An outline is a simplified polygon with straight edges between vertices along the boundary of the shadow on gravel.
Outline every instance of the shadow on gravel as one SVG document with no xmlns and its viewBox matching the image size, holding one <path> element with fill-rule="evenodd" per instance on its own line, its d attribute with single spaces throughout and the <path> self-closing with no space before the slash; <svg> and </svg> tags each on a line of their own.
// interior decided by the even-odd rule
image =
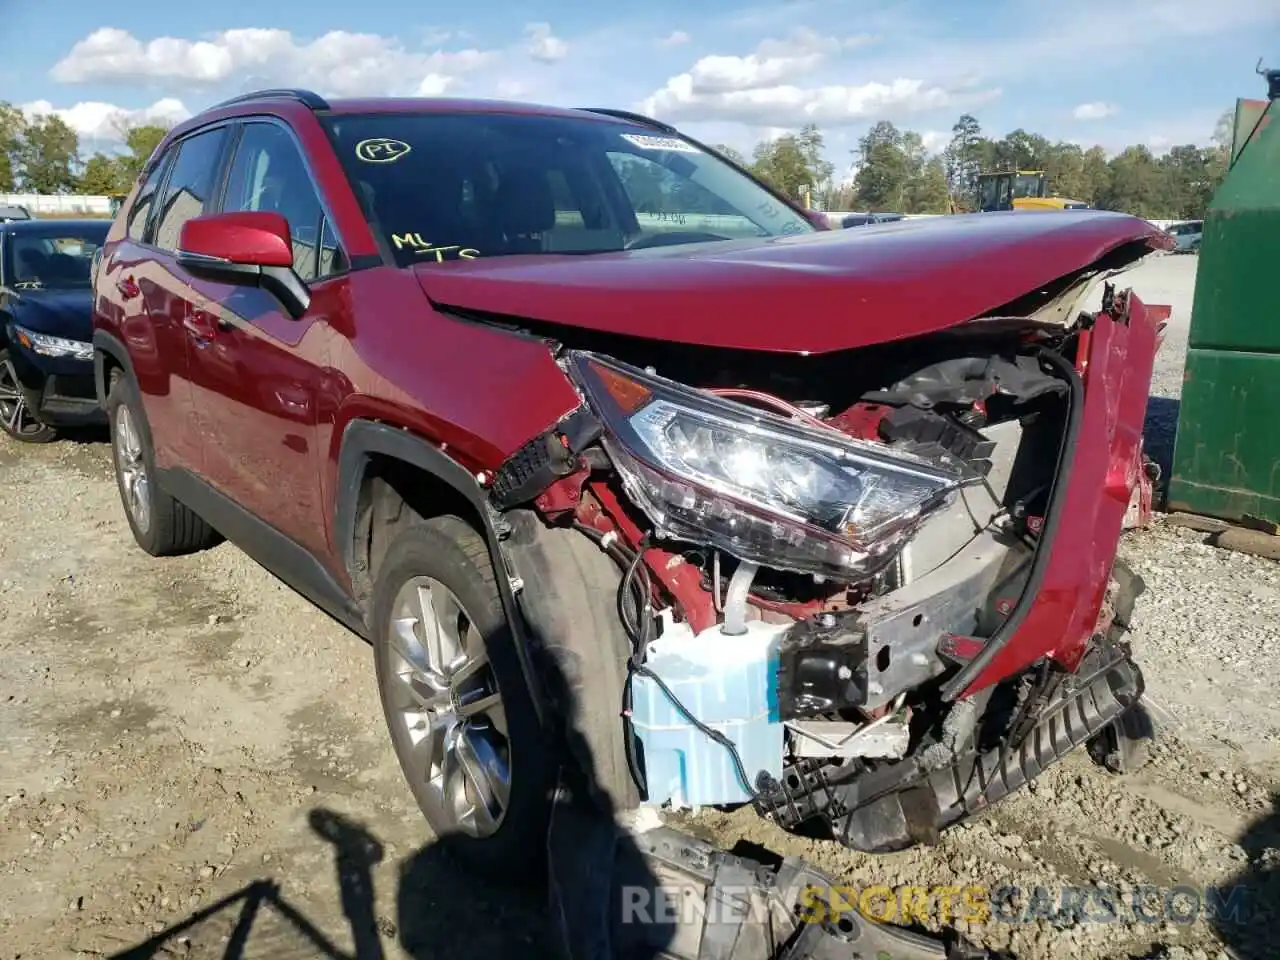
<svg viewBox="0 0 1280 960">
<path fill-rule="evenodd" d="M 137 960 L 186 955 L 237 960 L 252 956 L 327 958 L 331 960 L 384 960 L 389 955 L 407 955 L 415 960 L 433 960 L 463 956 L 486 956 L 498 960 L 556 955 L 546 924 L 546 907 L 529 896 L 482 882 L 433 844 L 423 848 L 400 865 L 395 922 L 376 913 L 374 869 L 384 858 L 383 844 L 361 824 L 326 808 L 315 808 L 308 817 L 312 829 L 332 846 L 342 911 L 349 929 L 351 950 L 342 948 L 282 896 L 280 880 L 257 880 L 131 948 L 113 955 L 112 960 Z M 401 950 L 387 950 L 395 942 Z"/>
<path fill-rule="evenodd" d="M 1147 455 L 1159 465 L 1161 474 L 1156 493 L 1157 504 L 1163 502 L 1171 474 L 1176 430 L 1180 408 L 1180 400 L 1176 398 L 1149 396 L 1144 427 L 1144 449 Z"/>
<path fill-rule="evenodd" d="M 1272 797 L 1272 810 L 1248 829 L 1238 841 L 1248 856 L 1247 866 L 1231 880 L 1223 891 L 1224 906 L 1211 921 L 1219 939 L 1241 960 L 1262 960 L 1280 955 L 1277 945 L 1277 925 L 1280 921 L 1280 793 Z"/>
<path fill-rule="evenodd" d="M 404 955 L 416 960 L 449 960 L 460 957 L 512 960 L 555 957 L 578 960 L 657 960 L 676 937 L 676 916 L 667 916 L 659 906 L 667 897 L 632 835 L 619 832 L 607 794 L 582 773 L 579 763 L 564 761 L 552 796 L 548 875 L 515 877 L 508 885 L 477 877 L 449 854 L 449 837 L 425 846 L 398 866 L 394 921 L 377 913 L 373 871 L 385 856 L 384 844 L 361 823 L 320 806 L 308 816 L 310 828 L 332 847 L 342 909 L 350 932 L 351 952 L 341 948 L 280 894 L 285 878 L 257 880 L 127 950 L 112 955 L 112 960 L 149 960 L 161 957 L 219 958 L 233 960 L 251 957 L 375 960 Z M 590 757 L 589 749 L 574 723 L 579 716 L 572 690 L 557 666 L 548 662 L 543 682 L 567 719 L 557 732 L 563 757 Z M 627 913 L 620 904 L 621 890 L 655 905 L 647 921 L 616 922 Z"/>
<path fill-rule="evenodd" d="M 84 445 L 98 445 L 110 443 L 110 435 L 108 426 L 96 426 L 62 427 L 57 430 L 57 442 L 63 442 Z"/>
</svg>

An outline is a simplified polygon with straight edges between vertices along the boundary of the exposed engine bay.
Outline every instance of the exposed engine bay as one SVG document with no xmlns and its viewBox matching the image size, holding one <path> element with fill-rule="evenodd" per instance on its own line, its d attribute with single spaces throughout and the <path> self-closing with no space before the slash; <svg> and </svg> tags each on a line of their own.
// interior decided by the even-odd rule
<svg viewBox="0 0 1280 960">
<path fill-rule="evenodd" d="M 1141 580 L 1117 568 L 1097 630 L 1071 671 L 1045 658 L 995 684 L 969 690 L 980 666 L 998 652 L 1000 635 L 1034 580 L 1039 553 L 1062 509 L 1055 503 L 1078 431 L 1092 314 L 1056 323 L 1060 290 L 1017 315 L 1000 314 L 937 333 L 829 355 L 791 358 L 581 335 L 558 347 L 559 362 L 584 399 L 581 408 L 507 462 L 490 492 L 499 510 L 531 501 L 548 523 L 573 526 L 598 544 L 623 570 L 617 608 L 634 645 L 624 716 L 633 774 L 646 803 L 677 808 L 748 803 L 787 828 L 820 819 L 849 846 L 880 852 L 934 839 L 937 830 L 1010 792 L 1071 749 L 1098 738 L 1141 697 L 1143 683 L 1121 636 Z M 1102 315 L 1120 320 L 1128 309 L 1127 296 L 1107 287 Z"/>
</svg>

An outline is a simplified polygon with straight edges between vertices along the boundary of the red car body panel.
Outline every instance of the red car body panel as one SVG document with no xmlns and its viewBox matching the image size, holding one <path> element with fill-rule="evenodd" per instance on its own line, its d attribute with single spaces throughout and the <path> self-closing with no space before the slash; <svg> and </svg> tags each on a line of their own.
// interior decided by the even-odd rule
<svg viewBox="0 0 1280 960">
<path fill-rule="evenodd" d="M 1161 245 L 1161 231 L 1150 222 L 1128 215 L 1094 211 L 1067 214 L 1015 212 L 907 220 L 861 230 L 832 231 L 763 240 L 726 241 L 587 256 L 525 256 L 426 264 L 415 268 L 424 289 L 435 303 L 633 336 L 726 348 L 796 354 L 817 354 L 926 334 L 959 324 L 995 309 L 1094 262 L 1119 246 L 1137 241 Z"/>
<path fill-rule="evenodd" d="M 1134 490 L 1143 482 L 1142 433 L 1156 350 L 1159 319 L 1168 312 L 1145 304 L 1130 294 L 1127 324 L 1100 313 L 1090 332 L 1088 359 L 1084 378 L 1085 396 L 1078 437 L 1065 479 L 1068 484 L 1055 533 L 1045 546 L 1050 557 L 1030 610 L 1012 635 L 965 693 L 971 693 L 1021 671 L 1042 656 L 1050 656 L 1072 670 L 1095 632 L 1109 624 L 1098 622 L 1125 516 Z"/>
<path fill-rule="evenodd" d="M 126 238 L 124 227 L 132 192 L 108 237 L 97 281 L 96 325 L 126 345 L 154 436 L 157 466 L 188 468 L 315 554 L 342 584 L 351 586 L 335 529 L 338 466 L 344 429 L 356 418 L 384 421 L 432 442 L 471 472 L 489 471 L 580 404 L 579 398 L 543 342 L 432 309 L 432 303 L 637 337 L 782 354 L 824 353 L 919 335 L 964 323 L 1074 272 L 1129 242 L 1165 246 L 1163 233 L 1143 219 L 1101 212 L 984 214 L 902 222 L 859 230 L 577 257 L 525 256 L 433 264 L 401 270 L 384 263 L 311 285 L 312 305 L 302 320 L 292 320 L 267 293 L 187 278 L 179 282 L 174 257 Z M 1048 654 L 1070 664 L 1093 632 L 1141 451 L 1140 436 L 1156 342 L 1155 325 L 1138 299 L 1131 299 L 1128 328 L 1102 316 L 1091 333 L 1083 419 L 1050 561 L 1027 617 L 969 689 L 985 686 Z M 294 129 L 343 247 L 353 261 L 382 255 L 321 125 L 307 107 L 286 100 L 221 108 L 198 118 L 199 124 L 251 114 L 279 116 Z M 416 102 L 412 110 L 518 109 L 508 105 Z M 176 128 L 161 148 L 197 125 L 193 120 Z M 357 111 L 380 107 L 355 101 L 334 109 Z"/>
<path fill-rule="evenodd" d="M 495 469 L 522 445 L 578 406 L 579 398 L 544 343 L 489 326 L 465 321 L 433 311 L 410 273 L 387 267 L 358 272 L 349 278 L 353 336 L 334 338 L 330 364 L 347 379 L 338 406 L 330 452 L 330 469 L 336 469 L 338 442 L 345 424 L 358 417 L 396 422 L 445 446 L 452 457 L 472 472 Z M 394 326 L 385 323 L 388 316 L 401 318 Z"/>
</svg>

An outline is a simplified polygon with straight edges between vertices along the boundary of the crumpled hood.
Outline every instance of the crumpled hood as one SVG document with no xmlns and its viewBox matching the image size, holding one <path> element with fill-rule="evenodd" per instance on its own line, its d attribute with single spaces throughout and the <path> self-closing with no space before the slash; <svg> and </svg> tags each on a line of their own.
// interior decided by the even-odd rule
<svg viewBox="0 0 1280 960">
<path fill-rule="evenodd" d="M 31 330 L 59 337 L 87 342 L 92 339 L 92 290 L 87 287 L 83 289 L 61 290 L 20 290 L 16 299 L 11 297 L 6 298 L 8 309 L 16 323 Z"/>
<path fill-rule="evenodd" d="M 821 353 L 925 334 L 968 321 L 1089 266 L 1115 249 L 1135 242 L 1152 250 L 1170 247 L 1169 238 L 1152 223 L 1130 215 L 1092 211 L 1024 211 L 947 216 L 761 240 L 737 240 L 588 255 L 514 256 L 417 265 L 414 269 L 424 291 L 436 305 L 579 327 L 610 333 L 710 346 L 782 353 Z"/>
</svg>

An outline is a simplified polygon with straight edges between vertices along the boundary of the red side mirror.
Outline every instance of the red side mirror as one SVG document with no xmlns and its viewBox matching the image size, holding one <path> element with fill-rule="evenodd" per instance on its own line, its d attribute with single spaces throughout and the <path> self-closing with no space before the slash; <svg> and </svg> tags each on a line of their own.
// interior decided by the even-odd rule
<svg viewBox="0 0 1280 960">
<path fill-rule="evenodd" d="M 255 211 L 207 215 L 188 220 L 181 229 L 177 262 L 194 277 L 218 283 L 258 287 L 272 294 L 295 320 L 301 318 L 310 306 L 310 293 L 306 284 L 294 269 L 294 256 L 288 223 L 281 214 Z"/>
<path fill-rule="evenodd" d="M 185 222 L 181 230 L 179 244 L 180 254 L 211 258 L 231 263 L 267 267 L 293 267 L 294 258 L 288 221 L 281 215 L 273 212 L 242 211 L 195 217 Z"/>
</svg>

